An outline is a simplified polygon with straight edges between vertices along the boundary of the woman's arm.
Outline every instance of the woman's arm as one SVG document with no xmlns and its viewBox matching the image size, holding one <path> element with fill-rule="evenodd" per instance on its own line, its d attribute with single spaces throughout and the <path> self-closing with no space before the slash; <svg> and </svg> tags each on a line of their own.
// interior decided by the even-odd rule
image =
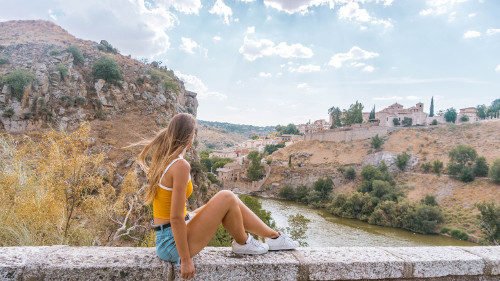
<svg viewBox="0 0 500 281">
<path fill-rule="evenodd" d="M 170 220 L 172 227 L 174 238 L 181 261 L 181 277 L 189 279 L 194 275 L 194 266 L 192 262 L 189 246 L 187 240 L 187 230 L 184 215 L 184 210 L 186 199 L 186 191 L 189 178 L 190 167 L 187 162 L 181 160 L 177 164 L 172 166 L 173 180 Z"/>
</svg>

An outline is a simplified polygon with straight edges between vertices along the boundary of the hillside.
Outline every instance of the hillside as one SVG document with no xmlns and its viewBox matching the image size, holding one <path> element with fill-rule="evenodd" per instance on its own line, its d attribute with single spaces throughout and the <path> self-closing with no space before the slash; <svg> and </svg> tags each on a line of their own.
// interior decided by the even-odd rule
<svg viewBox="0 0 500 281">
<path fill-rule="evenodd" d="M 266 136 L 274 130 L 273 126 L 260 127 L 260 126 L 247 125 L 235 124 L 223 122 L 218 122 L 198 120 L 199 125 L 197 138 L 200 145 L 200 151 L 207 148 L 214 149 L 220 149 L 237 144 L 249 139 L 256 134 L 260 136 Z"/>
<path fill-rule="evenodd" d="M 124 148 L 124 146 L 152 137 L 166 126 L 173 115 L 184 112 L 190 113 L 196 116 L 198 107 L 197 94 L 186 90 L 182 81 L 175 77 L 172 71 L 155 63 L 146 64 L 120 54 L 107 42 L 98 43 L 76 38 L 60 27 L 49 21 L 10 21 L 0 23 L 0 136 L 8 138 L 12 137 L 22 144 L 26 135 L 36 141 L 52 130 L 72 132 L 85 123 L 90 124 L 90 153 L 104 153 L 106 167 L 102 177 L 112 187 L 113 193 L 119 196 L 128 173 L 132 171 L 137 177 L 137 182 L 133 181 L 137 189 L 146 183 L 145 176 L 134 162 L 141 147 Z M 93 66 L 104 55 L 117 63 L 121 76 L 117 82 L 94 78 Z M 192 169 L 195 190 L 189 202 L 193 208 L 206 201 L 207 189 L 202 192 L 199 187 L 203 185 L 211 186 L 201 170 Z M 150 219 L 141 207 L 134 209 L 134 216 L 138 223 L 148 224 Z M 188 152 L 188 160 L 197 168 L 198 151 L 194 148 Z M 113 229 L 118 228 L 114 225 L 105 229 L 101 239 L 110 239 Z M 16 82 L 20 80 L 13 73 L 28 77 L 18 88 Z M 82 56 L 81 60 L 67 47 L 71 47 L 80 51 Z M 120 241 L 121 245 L 135 245 L 134 240 Z M 209 188 L 208 195 L 213 191 Z"/>
<path fill-rule="evenodd" d="M 478 212 L 474 206 L 475 202 L 490 201 L 500 204 L 500 186 L 496 185 L 484 178 L 477 178 L 473 182 L 465 183 L 443 174 L 439 176 L 433 173 L 425 173 L 419 165 L 424 162 L 432 162 L 437 159 L 444 162 L 445 168 L 449 160 L 448 152 L 460 144 L 471 146 L 475 148 L 479 156 L 484 156 L 490 166 L 495 159 L 500 158 L 500 140 L 497 135 L 500 130 L 500 119 L 480 122 L 425 128 L 412 128 L 398 130 L 387 136 L 385 142 L 378 152 L 371 148 L 369 140 L 342 143 L 311 141 L 305 141 L 297 143 L 277 151 L 270 156 L 273 160 L 272 173 L 265 186 L 275 186 L 279 187 L 289 184 L 295 185 L 302 184 L 310 186 L 319 177 L 333 177 L 336 192 L 346 193 L 356 190 L 361 184 L 359 173 L 363 165 L 372 164 L 377 160 L 383 159 L 393 159 L 399 153 L 406 152 L 412 155 L 413 166 L 403 173 L 398 171 L 393 162 L 387 162 L 393 173 L 398 187 L 403 189 L 410 200 L 421 200 L 428 194 L 434 195 L 444 211 L 447 222 L 447 226 L 465 230 L 476 239 L 480 234 L 479 226 L 475 216 Z M 341 166 L 354 167 L 357 171 L 358 177 L 353 181 L 346 180 L 343 175 L 336 169 Z M 293 168 L 287 167 L 288 159 L 292 155 Z M 279 188 L 271 189 L 275 196 Z"/>
</svg>

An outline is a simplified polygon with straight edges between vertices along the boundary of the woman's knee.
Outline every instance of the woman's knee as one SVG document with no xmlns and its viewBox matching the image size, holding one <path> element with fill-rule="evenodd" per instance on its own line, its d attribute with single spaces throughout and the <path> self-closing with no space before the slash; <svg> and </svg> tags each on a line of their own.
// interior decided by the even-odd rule
<svg viewBox="0 0 500 281">
<path fill-rule="evenodd" d="M 222 200 L 225 202 L 237 202 L 237 198 L 235 194 L 232 191 L 228 190 L 221 190 L 223 191 L 219 191 L 215 196 L 215 198 L 220 199 L 218 200 Z"/>
</svg>

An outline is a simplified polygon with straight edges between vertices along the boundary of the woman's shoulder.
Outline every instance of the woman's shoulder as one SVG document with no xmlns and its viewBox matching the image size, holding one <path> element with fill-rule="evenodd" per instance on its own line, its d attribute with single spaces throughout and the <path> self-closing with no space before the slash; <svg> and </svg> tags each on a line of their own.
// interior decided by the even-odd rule
<svg viewBox="0 0 500 281">
<path fill-rule="evenodd" d="M 190 164 L 183 158 L 179 160 L 172 164 L 169 170 L 172 170 L 172 172 L 186 172 L 186 170 L 189 174 L 190 168 Z"/>
</svg>

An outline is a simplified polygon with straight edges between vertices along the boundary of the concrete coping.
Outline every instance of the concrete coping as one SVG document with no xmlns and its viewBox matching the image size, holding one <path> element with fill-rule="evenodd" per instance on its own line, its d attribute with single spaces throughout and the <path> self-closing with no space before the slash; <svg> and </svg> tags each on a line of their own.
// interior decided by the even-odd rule
<svg viewBox="0 0 500 281">
<path fill-rule="evenodd" d="M 230 248 L 217 248 L 207 247 L 193 259 L 196 271 L 194 280 L 496 280 L 500 280 L 500 246 L 475 247 L 350 247 L 304 248 L 288 251 L 270 252 L 264 255 L 251 256 L 233 254 Z M 181 280 L 179 267 L 159 259 L 156 255 L 154 248 L 116 247 L 90 247 L 45 246 L 41 247 L 0 247 L 0 280 Z"/>
</svg>

